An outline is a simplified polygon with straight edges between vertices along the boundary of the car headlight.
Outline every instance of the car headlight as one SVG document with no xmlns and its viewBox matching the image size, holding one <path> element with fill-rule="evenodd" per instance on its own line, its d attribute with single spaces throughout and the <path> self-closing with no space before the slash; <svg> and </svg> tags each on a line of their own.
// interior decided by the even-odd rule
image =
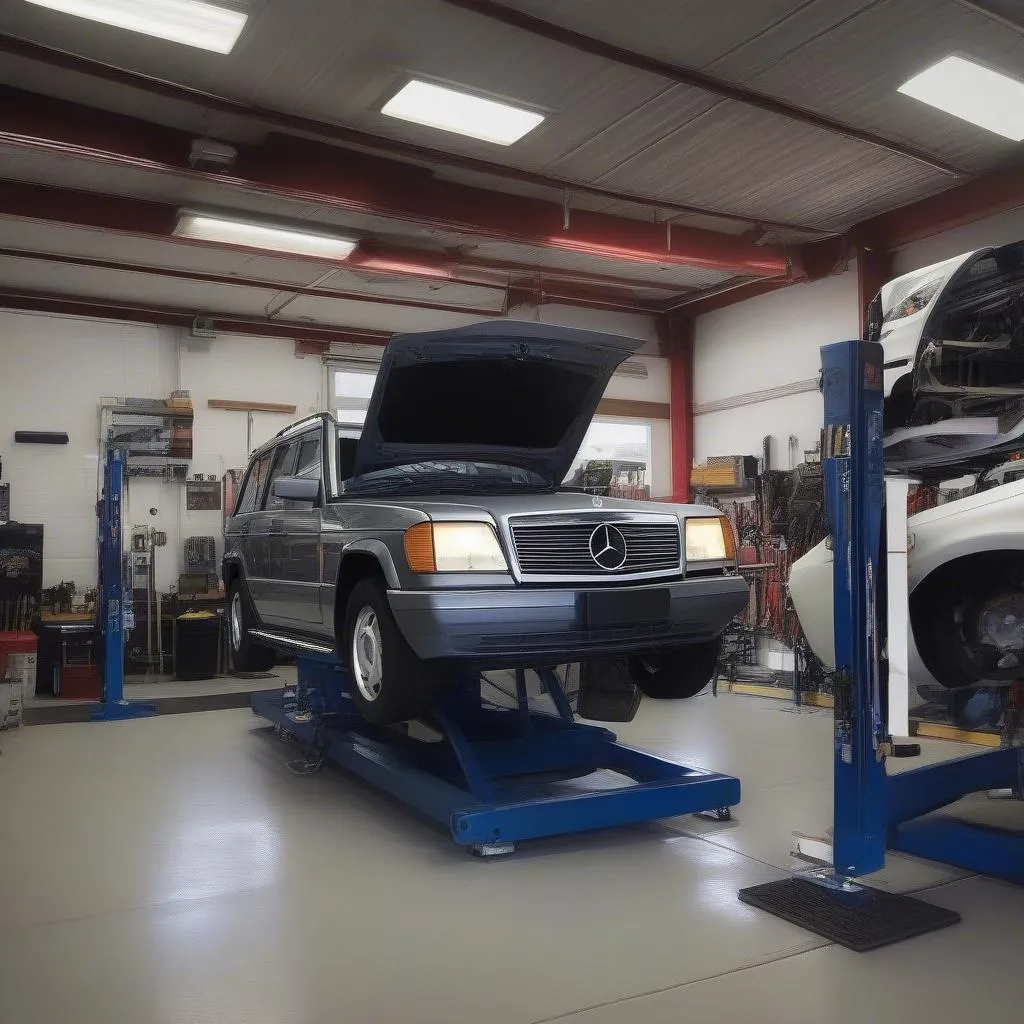
<svg viewBox="0 0 1024 1024">
<path fill-rule="evenodd" d="M 486 523 L 422 522 L 406 530 L 404 541 L 406 557 L 411 570 L 419 575 L 443 572 L 507 572 L 508 565 L 493 528 Z"/>
<path fill-rule="evenodd" d="M 687 518 L 685 525 L 686 562 L 736 560 L 736 545 L 731 523 L 724 517 Z"/>
</svg>

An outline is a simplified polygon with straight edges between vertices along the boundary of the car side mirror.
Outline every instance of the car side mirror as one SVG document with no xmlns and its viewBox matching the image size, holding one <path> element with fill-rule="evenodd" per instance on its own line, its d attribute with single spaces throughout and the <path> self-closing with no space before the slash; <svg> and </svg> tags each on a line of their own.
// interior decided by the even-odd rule
<svg viewBox="0 0 1024 1024">
<path fill-rule="evenodd" d="M 272 495 L 280 499 L 312 503 L 318 500 L 320 492 L 320 480 L 291 476 L 283 476 L 274 480 L 272 486 Z"/>
</svg>

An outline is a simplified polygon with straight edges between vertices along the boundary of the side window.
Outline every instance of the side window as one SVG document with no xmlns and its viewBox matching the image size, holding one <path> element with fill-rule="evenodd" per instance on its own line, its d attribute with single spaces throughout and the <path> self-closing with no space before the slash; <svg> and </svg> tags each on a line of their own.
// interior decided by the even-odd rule
<svg viewBox="0 0 1024 1024">
<path fill-rule="evenodd" d="M 242 492 L 239 496 L 234 513 L 236 515 L 256 511 L 269 466 L 271 453 L 266 453 L 258 461 L 254 463 L 246 479 Z"/>
<path fill-rule="evenodd" d="M 273 481 L 282 476 L 287 476 L 292 474 L 298 447 L 298 440 L 287 444 L 282 444 L 276 449 L 270 471 L 264 499 L 263 508 L 268 511 L 275 511 L 285 507 L 284 499 L 277 498 L 272 493 Z"/>
<path fill-rule="evenodd" d="M 315 435 L 300 440 L 299 451 L 294 475 L 303 478 L 320 480 L 321 474 L 321 444 L 319 435 Z"/>
<path fill-rule="evenodd" d="M 343 435 L 338 437 L 338 460 L 339 476 L 341 481 L 349 480 L 353 475 L 358 438 Z"/>
</svg>

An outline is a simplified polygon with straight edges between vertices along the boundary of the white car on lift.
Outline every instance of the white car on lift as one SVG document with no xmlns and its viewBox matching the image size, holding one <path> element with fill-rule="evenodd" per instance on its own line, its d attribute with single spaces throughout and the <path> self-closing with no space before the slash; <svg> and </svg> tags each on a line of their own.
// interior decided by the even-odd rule
<svg viewBox="0 0 1024 1024">
<path fill-rule="evenodd" d="M 1024 451 L 1024 241 L 1005 246 L 978 250 L 900 277 L 886 284 L 868 307 L 866 339 L 883 345 L 885 373 L 884 447 L 887 468 L 937 482 L 967 473 L 982 474 L 978 493 L 913 516 L 908 520 L 909 675 L 916 682 L 937 681 L 948 687 L 1013 681 L 1024 674 L 1024 480 L 982 489 L 994 479 L 1011 480 L 1013 462 L 1000 469 L 1010 453 Z M 832 607 L 832 554 L 825 541 L 793 564 L 789 584 L 792 600 L 811 648 L 826 665 L 834 666 Z"/>
<path fill-rule="evenodd" d="M 935 681 L 949 687 L 1011 682 L 1024 676 L 1024 480 L 1020 479 L 914 515 L 908 519 L 909 677 L 915 683 Z M 811 649 L 830 668 L 834 667 L 833 602 L 833 553 L 824 541 L 793 564 L 789 580 L 790 596 Z"/>
</svg>

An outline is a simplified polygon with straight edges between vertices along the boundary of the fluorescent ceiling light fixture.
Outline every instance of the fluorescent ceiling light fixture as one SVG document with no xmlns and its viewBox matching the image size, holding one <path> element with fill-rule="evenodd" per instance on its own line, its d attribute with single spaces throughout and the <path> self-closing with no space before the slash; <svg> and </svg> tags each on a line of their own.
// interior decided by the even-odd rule
<svg viewBox="0 0 1024 1024">
<path fill-rule="evenodd" d="M 109 25 L 224 54 L 232 50 L 248 18 L 246 13 L 198 0 L 27 0 L 35 5 Z"/>
<path fill-rule="evenodd" d="M 1017 142 L 1024 140 L 1024 83 L 958 56 L 949 56 L 904 83 L 898 91 L 978 126 Z"/>
<path fill-rule="evenodd" d="M 413 78 L 381 110 L 385 115 L 501 145 L 511 145 L 545 120 L 541 114 Z"/>
<path fill-rule="evenodd" d="M 179 237 L 271 251 L 293 255 L 342 260 L 349 256 L 357 244 L 356 240 L 337 236 L 321 234 L 223 218 L 204 214 L 183 212 L 179 218 L 174 234 Z"/>
</svg>

